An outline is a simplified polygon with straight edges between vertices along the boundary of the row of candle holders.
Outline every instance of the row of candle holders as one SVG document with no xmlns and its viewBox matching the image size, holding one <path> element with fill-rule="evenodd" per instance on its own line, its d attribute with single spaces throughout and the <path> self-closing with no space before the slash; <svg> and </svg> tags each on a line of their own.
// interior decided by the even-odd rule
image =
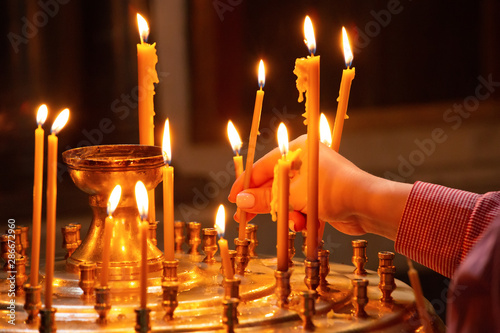
<svg viewBox="0 0 500 333">
<path fill-rule="evenodd" d="M 55 319 L 56 308 L 41 308 L 41 285 L 35 286 L 24 284 L 27 279 L 26 271 L 27 261 L 26 251 L 29 246 L 28 227 L 17 227 L 15 231 L 16 241 L 16 268 L 7 267 L 8 239 L 7 235 L 1 235 L 1 245 L 2 257 L 6 262 L 3 270 L 15 272 L 16 292 L 25 293 L 25 303 L 24 308 L 28 314 L 27 323 L 34 323 L 40 312 L 40 332 L 52 332 L 56 330 Z M 318 261 L 304 260 L 305 272 L 304 281 L 309 290 L 301 293 L 301 303 L 297 310 L 303 321 L 304 329 L 312 328 L 315 302 L 319 295 L 327 296 L 330 290 L 327 278 L 330 271 L 329 262 L 330 251 L 322 249 L 324 244 L 320 243 L 318 253 Z M 216 230 L 212 228 L 201 229 L 200 223 L 194 222 L 187 223 L 178 221 L 175 224 L 175 248 L 177 253 L 184 253 L 182 247 L 184 243 L 188 244 L 187 254 L 201 255 L 197 248 L 203 243 L 204 263 L 213 264 L 217 262 L 214 256 L 217 250 L 216 241 Z M 97 323 L 106 324 L 107 316 L 111 308 L 111 292 L 108 286 L 95 286 L 97 263 L 83 263 L 79 265 L 80 275 L 79 285 L 83 292 L 82 298 L 89 300 L 95 294 L 95 303 L 94 308 L 98 315 Z M 354 308 L 353 317 L 366 317 L 365 306 L 368 302 L 367 292 L 368 280 L 361 278 L 366 274 L 365 265 L 367 261 L 366 249 L 368 241 L 362 240 L 352 240 L 353 253 L 352 262 L 355 267 L 354 274 L 361 277 L 352 280 L 353 292 L 352 303 Z M 179 260 L 163 261 L 162 284 L 162 306 L 165 311 L 164 319 L 169 321 L 174 319 L 174 312 L 178 305 L 177 297 L 179 289 L 177 271 Z M 243 276 L 250 258 L 257 258 L 255 250 L 258 244 L 256 225 L 248 224 L 247 229 L 247 239 L 243 241 L 235 239 L 236 249 L 230 252 L 231 263 L 236 274 Z M 237 308 L 240 301 L 239 288 L 242 281 L 237 277 L 223 279 L 224 294 L 222 322 L 227 331 L 233 331 L 238 322 Z M 396 287 L 394 280 L 395 270 L 393 263 L 394 253 L 385 251 L 378 254 L 380 282 L 378 286 L 382 294 L 381 301 L 385 303 L 392 302 L 392 293 Z M 291 271 L 281 271 L 275 270 L 276 284 L 275 293 L 278 307 L 289 308 L 290 284 Z M 71 224 L 62 228 L 63 238 L 63 247 L 67 252 L 67 259 L 81 243 L 80 236 L 81 225 Z M 140 332 L 147 332 L 151 331 L 150 316 L 151 309 L 139 307 L 136 311 L 136 322 L 135 331 Z M 295 253 L 295 232 L 289 232 L 289 263 L 292 267 Z M 149 237 L 156 244 L 156 223 L 151 223 Z M 306 253 L 306 232 L 303 232 L 302 252 Z"/>
</svg>

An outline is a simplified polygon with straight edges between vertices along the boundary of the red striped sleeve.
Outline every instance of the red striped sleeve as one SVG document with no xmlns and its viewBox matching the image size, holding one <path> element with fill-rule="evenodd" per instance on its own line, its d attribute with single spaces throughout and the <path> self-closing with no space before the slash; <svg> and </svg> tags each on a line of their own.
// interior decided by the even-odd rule
<svg viewBox="0 0 500 333">
<path fill-rule="evenodd" d="M 450 278 L 458 266 L 464 259 L 475 243 L 494 218 L 500 213 L 500 192 L 492 192 L 482 195 L 417 181 L 414 185 L 407 201 L 405 209 L 399 225 L 395 246 L 396 251 Z"/>
</svg>

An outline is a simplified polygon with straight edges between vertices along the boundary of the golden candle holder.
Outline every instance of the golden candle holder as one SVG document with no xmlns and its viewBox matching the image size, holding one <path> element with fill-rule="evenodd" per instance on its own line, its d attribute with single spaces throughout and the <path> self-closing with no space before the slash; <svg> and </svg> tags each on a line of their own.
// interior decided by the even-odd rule
<svg viewBox="0 0 500 333">
<path fill-rule="evenodd" d="M 296 232 L 290 231 L 289 230 L 288 241 L 288 256 L 289 260 L 288 265 L 290 267 L 294 267 L 293 258 L 295 256 L 296 252 L 295 248 L 295 244 Z"/>
<path fill-rule="evenodd" d="M 239 303 L 239 299 L 235 298 L 223 299 L 223 308 L 222 323 L 225 330 L 229 333 L 233 333 L 235 328 L 239 322 L 238 317 L 238 313 L 237 308 Z"/>
<path fill-rule="evenodd" d="M 62 246 L 67 252 L 65 258 L 65 259 L 69 258 L 72 254 L 78 247 L 81 243 L 78 242 L 78 238 L 77 234 L 79 231 L 78 227 L 74 224 L 70 224 L 66 226 L 61 228 L 61 230 L 63 237 L 63 241 Z"/>
<path fill-rule="evenodd" d="M 255 258 L 257 257 L 256 250 L 257 247 L 259 242 L 258 241 L 257 235 L 258 225 L 248 223 L 246 227 L 246 238 L 250 240 L 249 249 L 249 254 L 250 258 Z"/>
<path fill-rule="evenodd" d="M 229 299 L 231 298 L 240 299 L 239 289 L 241 284 L 241 280 L 237 277 L 234 277 L 230 279 L 226 278 L 223 279 L 223 286 L 225 291 L 224 296 L 224 298 Z"/>
<path fill-rule="evenodd" d="M 157 246 L 157 233 L 158 221 L 149 221 L 148 236 L 148 238 L 154 246 Z"/>
<path fill-rule="evenodd" d="M 200 253 L 198 249 L 198 247 L 201 243 L 200 234 L 201 227 L 200 223 L 196 222 L 190 222 L 187 224 L 188 230 L 188 240 L 189 248 L 188 253 L 192 255 L 199 255 Z"/>
<path fill-rule="evenodd" d="M 391 296 L 392 292 L 396 289 L 395 278 L 395 273 L 396 271 L 395 266 L 384 266 L 380 267 L 378 272 L 380 277 L 380 282 L 378 286 L 382 293 L 381 300 L 383 302 L 388 303 L 393 301 L 393 297 Z"/>
<path fill-rule="evenodd" d="M 136 314 L 136 324 L 134 328 L 136 332 L 141 333 L 147 333 L 151 332 L 151 328 L 150 315 L 151 309 L 147 308 L 138 308 L 134 310 Z"/>
<path fill-rule="evenodd" d="M 233 271 L 234 272 L 236 272 L 236 268 L 235 263 L 237 252 L 236 250 L 228 250 L 229 254 L 229 256 L 231 264 Z M 222 276 L 225 276 L 225 272 L 224 267 L 221 262 L 220 272 Z"/>
<path fill-rule="evenodd" d="M 278 307 L 283 308 L 288 307 L 289 302 L 288 298 L 291 292 L 290 278 L 293 271 L 283 271 L 275 270 L 276 285 L 275 294 L 277 299 L 277 303 Z"/>
<path fill-rule="evenodd" d="M 5 263 L 3 267 L 4 272 L 5 271 L 9 270 L 9 243 L 8 245 L 9 235 L 7 234 L 2 234 L 0 237 L 0 241 L 1 257 L 4 261 Z"/>
<path fill-rule="evenodd" d="M 215 260 L 214 256 L 218 249 L 216 242 L 216 240 L 217 232 L 215 228 L 205 228 L 202 230 L 203 238 L 203 250 L 206 256 L 202 261 L 208 264 L 212 264 L 216 263 L 216 258 Z"/>
<path fill-rule="evenodd" d="M 163 266 L 162 282 L 177 282 L 178 280 L 177 270 L 179 265 L 179 260 L 175 259 L 176 260 L 164 260 L 162 264 Z"/>
<path fill-rule="evenodd" d="M 27 312 L 28 316 L 25 323 L 31 324 L 35 323 L 38 319 L 38 315 L 42 306 L 41 299 L 41 285 L 33 286 L 29 284 L 24 284 L 25 296 L 25 303 L 23 308 Z"/>
<path fill-rule="evenodd" d="M 95 274 L 97 265 L 94 263 L 83 263 L 79 265 L 80 273 L 79 287 L 83 290 L 82 298 L 86 299 L 90 299 L 93 293 L 94 286 L 95 282 Z"/>
<path fill-rule="evenodd" d="M 175 221 L 174 224 L 174 229 L 175 249 L 175 253 L 183 253 L 182 246 L 185 240 L 185 236 L 184 232 L 185 226 L 185 222 L 181 221 Z"/>
<path fill-rule="evenodd" d="M 318 261 L 311 261 L 306 259 L 305 261 L 304 259 L 305 275 L 304 282 L 309 290 L 316 290 L 320 283 L 320 277 L 319 273 L 320 269 L 320 262 Z"/>
<path fill-rule="evenodd" d="M 178 305 L 178 301 L 177 297 L 179 288 L 179 283 L 175 281 L 165 281 L 161 283 L 163 292 L 162 297 L 162 306 L 165 312 L 164 320 L 168 321 L 173 320 L 174 312 Z"/>
<path fill-rule="evenodd" d="M 110 246 L 110 259 L 109 278 L 110 282 L 124 280 L 137 279 L 140 267 L 139 215 L 135 197 L 135 185 L 140 179 L 148 190 L 153 190 L 162 179 L 163 156 L 160 147 L 140 145 L 105 145 L 84 147 L 68 150 L 63 153 L 63 161 L 67 164 L 69 173 L 76 186 L 89 195 L 89 204 L 94 214 L 87 235 L 80 245 L 66 261 L 68 271 L 76 273 L 80 264 L 86 262 L 95 262 L 99 270 L 102 264 L 104 226 L 107 215 L 107 202 L 112 189 L 119 184 L 122 188 L 121 199 L 113 215 L 115 223 Z M 163 253 L 148 239 L 148 272 L 160 272 L 162 268 Z"/>
<path fill-rule="evenodd" d="M 27 255 L 27 249 L 28 249 L 30 245 L 29 240 L 29 227 L 27 226 L 20 226 L 21 234 L 21 244 L 22 248 L 21 255 L 25 256 L 27 261 L 26 260 L 26 264 L 28 264 L 28 259 L 29 259 Z"/>
<path fill-rule="evenodd" d="M 56 308 L 44 308 L 40 310 L 40 321 L 39 332 L 42 333 L 54 333 L 58 330 L 57 329 L 55 318 L 55 314 L 57 310 Z"/>
<path fill-rule="evenodd" d="M 95 303 L 94 308 L 99 316 L 97 320 L 97 323 L 102 325 L 107 323 L 107 315 L 111 309 L 111 298 L 110 287 L 106 286 L 95 287 Z"/>
<path fill-rule="evenodd" d="M 303 230 L 301 231 L 302 237 L 302 243 L 301 248 L 302 252 L 305 257 L 307 256 L 307 230 Z"/>
<path fill-rule="evenodd" d="M 380 251 L 379 253 L 378 251 L 379 265 L 377 272 L 380 274 L 380 268 L 383 267 L 393 266 L 393 262 L 395 255 L 393 252 L 385 251 Z"/>
<path fill-rule="evenodd" d="M 26 275 L 26 257 L 24 256 L 20 256 L 15 258 L 15 269 L 12 274 L 15 274 L 15 283 L 16 295 L 20 295 L 24 293 L 23 284 L 27 281 L 28 277 L 28 275 Z"/>
<path fill-rule="evenodd" d="M 299 313 L 302 320 L 303 331 L 314 331 L 315 327 L 313 320 L 313 317 L 316 313 L 315 305 L 315 301 L 317 297 L 317 292 L 313 290 L 304 291 L 300 294 L 300 298 Z"/>
<path fill-rule="evenodd" d="M 243 276 L 245 274 L 245 270 L 248 265 L 250 259 L 249 257 L 249 253 L 248 251 L 250 242 L 248 239 L 242 240 L 241 240 L 237 238 L 234 240 L 236 248 L 236 252 L 237 252 L 235 257 L 236 271 L 235 269 L 236 274 L 238 274 Z"/>
<path fill-rule="evenodd" d="M 23 255 L 23 244 L 21 238 L 22 229 L 18 226 L 11 231 L 7 230 L 6 233 L 12 236 L 10 238 L 11 241 L 14 236 L 15 252 L 21 255 Z"/>
<path fill-rule="evenodd" d="M 365 310 L 365 306 L 367 305 L 369 300 L 367 295 L 368 279 L 352 279 L 353 290 L 353 294 L 352 301 L 354 308 L 353 316 L 360 318 L 365 318 L 368 316 Z"/>
<path fill-rule="evenodd" d="M 330 251 L 328 250 L 319 250 L 318 252 L 318 256 L 320 264 L 320 272 L 319 270 L 320 280 L 319 285 L 320 291 L 324 292 L 328 292 L 329 291 L 327 277 L 330 271 L 330 266 L 329 262 L 330 256 Z"/>
<path fill-rule="evenodd" d="M 354 274 L 359 275 L 366 275 L 367 273 L 364 267 L 368 260 L 366 255 L 367 241 L 365 240 L 353 240 L 352 243 L 353 250 L 352 263 L 355 265 L 356 269 L 354 270 Z"/>
</svg>

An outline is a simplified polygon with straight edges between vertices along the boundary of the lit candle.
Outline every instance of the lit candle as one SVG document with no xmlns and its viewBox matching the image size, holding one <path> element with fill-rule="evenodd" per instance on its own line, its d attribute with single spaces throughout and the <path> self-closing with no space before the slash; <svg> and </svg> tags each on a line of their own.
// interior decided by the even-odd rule
<svg viewBox="0 0 500 333">
<path fill-rule="evenodd" d="M 141 181 L 137 181 L 135 188 L 135 195 L 140 217 L 138 221 L 140 228 L 140 247 L 141 251 L 140 270 L 140 308 L 145 309 L 147 306 L 147 274 L 148 270 L 147 263 L 147 245 L 149 224 L 147 220 L 148 218 L 148 196 L 147 191 L 144 185 Z"/>
<path fill-rule="evenodd" d="M 220 238 L 218 242 L 219 247 L 221 255 L 222 265 L 224 269 L 224 277 L 227 279 L 231 279 L 234 277 L 234 273 L 233 269 L 229 255 L 228 244 L 227 240 L 223 238 L 225 230 L 225 210 L 223 205 L 221 204 L 218 209 L 216 216 L 215 227 L 218 233 Z"/>
<path fill-rule="evenodd" d="M 283 123 L 280 123 L 277 135 L 279 148 L 283 158 L 278 160 L 278 198 L 277 243 L 277 271 L 288 271 L 288 248 L 289 204 L 289 191 L 290 181 L 289 176 L 292 162 L 287 159 L 288 149 L 288 135 L 286 127 Z"/>
<path fill-rule="evenodd" d="M 346 65 L 347 69 L 343 70 L 340 89 L 339 94 L 337 111 L 334 125 L 333 134 L 333 141 L 332 148 L 338 153 L 343 129 L 344 119 L 348 118 L 346 114 L 348 105 L 350 90 L 352 81 L 355 75 L 355 68 L 349 68 L 352 64 L 353 56 L 346 31 L 344 27 L 342 27 L 343 44 L 345 60 Z"/>
<path fill-rule="evenodd" d="M 173 190 L 174 184 L 174 168 L 169 165 L 171 161 L 171 148 L 170 139 L 169 120 L 167 119 L 165 123 L 162 148 L 165 165 L 163 168 L 163 203 L 164 225 L 164 245 L 165 259 L 170 261 L 174 260 L 174 244 L 175 246 L 174 237 L 174 194 Z"/>
<path fill-rule="evenodd" d="M 51 133 L 48 137 L 47 183 L 47 216 L 46 239 L 46 252 L 45 305 L 47 309 L 52 308 L 53 285 L 55 254 L 55 239 L 56 235 L 55 231 L 56 223 L 57 186 L 57 163 L 58 141 L 57 135 L 65 125 L 69 117 L 69 109 L 64 109 L 57 117 L 52 126 Z"/>
<path fill-rule="evenodd" d="M 37 114 L 37 121 L 38 127 L 35 131 L 35 145 L 34 168 L 33 204 L 32 231 L 31 269 L 30 276 L 30 283 L 32 287 L 38 285 L 39 264 L 40 248 L 41 221 L 42 203 L 43 175 L 44 142 L 44 131 L 42 127 L 47 117 L 48 111 L 47 106 L 44 104 L 39 107 Z"/>
<path fill-rule="evenodd" d="M 255 152 L 256 144 L 260 121 L 264 94 L 263 87 L 265 84 L 265 69 L 263 61 L 260 60 L 258 72 L 258 83 L 260 88 L 256 94 L 253 117 L 248 147 L 244 181 L 243 188 L 248 189 L 250 185 L 251 176 Z M 239 240 L 246 240 L 246 227 L 247 223 L 246 218 L 246 212 L 240 209 L 240 215 L 239 232 L 238 236 Z"/>
<path fill-rule="evenodd" d="M 240 176 L 243 171 L 243 162 L 242 157 L 239 153 L 242 145 L 241 139 L 235 127 L 232 122 L 233 121 L 228 121 L 227 130 L 228 137 L 234 153 L 236 154 L 233 157 L 235 171 L 235 175 L 236 179 Z"/>
<path fill-rule="evenodd" d="M 107 207 L 107 212 L 108 216 L 105 220 L 104 239 L 103 249 L 102 256 L 101 281 L 101 287 L 107 286 L 108 284 L 109 269 L 110 263 L 110 252 L 111 234 L 115 224 L 112 216 L 119 202 L 121 195 L 121 185 L 116 185 L 111 194 L 108 200 Z"/>
<path fill-rule="evenodd" d="M 324 113 L 321 113 L 320 118 L 320 141 L 328 147 L 331 148 L 332 144 L 332 135 L 329 123 Z"/>
<path fill-rule="evenodd" d="M 139 103 L 138 107 L 139 113 L 139 126 L 140 144 L 149 145 L 154 145 L 154 92 L 154 84 L 159 82 L 157 73 L 155 67 L 158 60 L 155 47 L 156 43 L 148 44 L 147 39 L 149 35 L 149 28 L 146 20 L 139 14 L 137 14 L 137 19 L 141 43 L 137 45 L 138 65 L 138 75 Z M 155 201 L 154 188 L 148 192 L 149 198 L 149 219 L 152 223 L 156 221 L 155 210 Z"/>
<path fill-rule="evenodd" d="M 318 245 L 318 183 L 319 159 L 319 124 L 320 94 L 319 90 L 320 74 L 320 57 L 314 55 L 316 49 L 316 45 L 313 27 L 310 18 L 306 16 L 304 27 L 305 41 L 311 55 L 306 58 L 296 59 L 294 72 L 297 76 L 296 86 L 299 92 L 299 102 L 303 102 L 303 93 L 306 92 L 305 121 L 307 126 L 308 166 L 307 193 L 307 246 L 307 252 L 306 256 L 307 260 L 314 261 L 318 260 L 318 255 L 317 251 Z"/>
</svg>

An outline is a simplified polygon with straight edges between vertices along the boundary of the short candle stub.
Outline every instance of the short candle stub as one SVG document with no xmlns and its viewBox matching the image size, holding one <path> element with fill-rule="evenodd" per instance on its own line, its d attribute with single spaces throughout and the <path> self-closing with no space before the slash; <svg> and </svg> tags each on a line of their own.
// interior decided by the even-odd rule
<svg viewBox="0 0 500 333">
<path fill-rule="evenodd" d="M 325 292 L 329 292 L 328 283 L 326 279 L 330 271 L 330 263 L 329 265 L 330 251 L 328 250 L 319 250 L 318 252 L 318 256 L 320 263 L 320 284 L 319 286 L 321 291 Z"/>
<path fill-rule="evenodd" d="M 379 272 L 380 278 L 379 288 L 382 293 L 381 302 L 388 303 L 393 301 L 391 294 L 396 288 L 395 280 L 394 276 L 396 271 L 395 266 L 384 266 L 379 268 Z"/>
<path fill-rule="evenodd" d="M 275 293 L 276 293 L 278 307 L 283 308 L 287 308 L 289 303 L 288 298 L 291 292 L 291 287 L 290 283 L 291 271 L 279 271 L 275 271 L 276 285 Z"/>
<path fill-rule="evenodd" d="M 352 302 L 354 309 L 353 316 L 360 318 L 365 318 L 368 316 L 365 310 L 365 307 L 369 300 L 367 294 L 368 280 L 364 279 L 353 279 L 352 281 L 353 289 L 353 293 Z"/>
<path fill-rule="evenodd" d="M 163 296 L 162 303 L 162 307 L 164 308 L 165 312 L 164 320 L 169 321 L 173 320 L 174 316 L 174 312 L 178 305 L 178 301 L 177 296 L 178 295 L 179 283 L 175 282 L 166 281 L 162 283 Z"/>
<path fill-rule="evenodd" d="M 106 286 L 95 287 L 95 299 L 96 299 L 94 307 L 99 316 L 97 320 L 97 324 L 107 324 L 107 315 L 111 308 L 111 302 L 110 297 L 111 299 L 110 287 Z"/>
<path fill-rule="evenodd" d="M 185 227 L 185 222 L 181 221 L 175 221 L 174 224 L 174 230 L 175 248 L 175 252 L 178 253 L 183 253 L 182 246 L 185 240 L 185 235 L 184 231 Z"/>
<path fill-rule="evenodd" d="M 166 260 L 162 262 L 163 268 L 163 281 L 172 282 L 177 282 L 178 278 L 177 271 L 179 263 L 179 260 L 176 259 L 171 261 L 167 260 Z"/>
<path fill-rule="evenodd" d="M 238 316 L 237 308 L 239 303 L 239 299 L 235 298 L 223 299 L 223 308 L 222 323 L 225 330 L 230 333 L 234 332 L 234 328 L 238 325 Z"/>
<path fill-rule="evenodd" d="M 223 281 L 223 286 L 225 291 L 225 295 L 224 298 L 227 299 L 233 298 L 238 299 L 240 299 L 239 291 L 240 283 L 241 285 L 241 281 L 238 277 L 234 277 L 230 279 L 224 278 Z"/>
<path fill-rule="evenodd" d="M 380 268 L 382 267 L 386 267 L 393 266 L 393 262 L 395 255 L 393 252 L 385 251 L 380 251 L 382 252 L 378 252 L 379 263 L 378 272 L 380 276 Z"/>
<path fill-rule="evenodd" d="M 82 298 L 86 299 L 90 298 L 93 292 L 95 281 L 95 274 L 97 266 L 95 263 L 86 263 L 88 262 L 79 264 L 80 276 L 79 285 L 83 292 Z"/>
<path fill-rule="evenodd" d="M 136 316 L 136 320 L 135 331 L 139 333 L 147 333 L 151 332 L 150 314 L 151 310 L 152 309 L 146 308 L 137 308 L 136 310 L 135 308 Z"/>
<path fill-rule="evenodd" d="M 198 247 L 201 243 L 200 234 L 201 227 L 200 223 L 196 222 L 189 222 L 188 225 L 188 243 L 190 247 L 188 251 L 188 254 L 195 255 L 199 255 L 200 253 L 198 249 Z"/>
<path fill-rule="evenodd" d="M 352 263 L 355 265 L 356 269 L 354 270 L 354 274 L 359 275 L 366 275 L 367 273 L 364 267 L 368 260 L 366 255 L 367 241 L 365 240 L 353 240 L 352 242 L 353 252 Z"/>
<path fill-rule="evenodd" d="M 294 265 L 293 260 L 292 260 L 296 253 L 295 247 L 295 243 L 296 233 L 297 232 L 289 231 L 288 240 L 288 247 L 289 253 L 288 258 L 289 256 L 289 261 L 288 265 L 289 267 L 293 267 Z"/>
<path fill-rule="evenodd" d="M 40 321 L 39 332 L 42 333 L 55 333 L 57 330 L 55 318 L 56 308 L 44 308 L 40 310 Z"/>
<path fill-rule="evenodd" d="M 250 258 L 257 258 L 256 249 L 259 243 L 257 238 L 257 234 L 258 226 L 254 224 L 247 224 L 246 229 L 246 238 L 250 240 L 249 249 L 249 254 Z"/>
<path fill-rule="evenodd" d="M 235 242 L 236 249 L 237 253 L 235 258 L 236 270 L 236 274 L 243 275 L 244 275 L 245 270 L 249 262 L 249 255 L 248 250 L 250 242 L 248 239 L 242 240 L 236 238 L 234 242 Z"/>
<path fill-rule="evenodd" d="M 35 323 L 38 319 L 38 315 L 40 310 L 42 306 L 41 299 L 41 285 L 32 286 L 29 284 L 24 284 L 25 295 L 25 299 L 24 310 L 28 313 L 28 317 L 25 323 L 30 324 Z"/>
<path fill-rule="evenodd" d="M 303 329 L 306 331 L 314 331 L 315 327 L 313 321 L 313 317 L 315 314 L 315 301 L 317 297 L 317 292 L 313 290 L 302 291 L 300 301 L 299 315 L 301 316 L 303 323 Z"/>
<path fill-rule="evenodd" d="M 159 221 L 149 221 L 148 235 L 148 239 L 156 246 L 157 246 L 157 229 Z"/>
<path fill-rule="evenodd" d="M 316 291 L 316 290 L 320 283 L 320 274 L 319 276 L 320 268 L 320 262 L 318 261 L 311 261 L 306 259 L 304 262 L 305 272 L 305 276 L 304 281 L 309 290 L 311 290 Z"/>
<path fill-rule="evenodd" d="M 214 256 L 217 251 L 218 247 L 217 248 L 216 240 L 217 232 L 215 228 L 205 228 L 202 230 L 203 238 L 203 252 L 204 250 L 206 257 L 202 261 L 208 264 L 212 264 L 216 263 L 216 260 Z"/>
</svg>

